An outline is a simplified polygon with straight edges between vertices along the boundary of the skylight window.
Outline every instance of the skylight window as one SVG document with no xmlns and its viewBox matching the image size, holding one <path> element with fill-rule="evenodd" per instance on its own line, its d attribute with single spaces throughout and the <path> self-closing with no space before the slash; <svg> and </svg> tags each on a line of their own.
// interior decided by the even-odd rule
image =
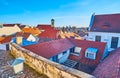
<svg viewBox="0 0 120 78">
<path fill-rule="evenodd" d="M 96 55 L 98 51 L 98 49 L 96 48 L 87 48 L 85 53 L 85 57 L 91 59 L 95 60 L 96 59 Z"/>
</svg>

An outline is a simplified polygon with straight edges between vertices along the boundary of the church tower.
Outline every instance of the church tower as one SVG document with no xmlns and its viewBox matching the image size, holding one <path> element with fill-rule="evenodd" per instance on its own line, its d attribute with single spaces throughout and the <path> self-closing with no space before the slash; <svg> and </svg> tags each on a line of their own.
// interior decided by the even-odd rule
<svg viewBox="0 0 120 78">
<path fill-rule="evenodd" d="M 54 21 L 56 20 L 52 19 L 51 20 L 51 26 L 54 27 Z"/>
</svg>

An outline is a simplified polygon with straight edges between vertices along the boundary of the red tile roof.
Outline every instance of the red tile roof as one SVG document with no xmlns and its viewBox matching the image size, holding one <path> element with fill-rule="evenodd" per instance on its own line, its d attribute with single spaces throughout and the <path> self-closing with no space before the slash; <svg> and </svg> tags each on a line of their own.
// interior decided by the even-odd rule
<svg viewBox="0 0 120 78">
<path fill-rule="evenodd" d="M 82 37 L 85 37 L 83 36 L 88 35 L 88 33 L 84 32 L 79 32 L 78 34 Z"/>
<path fill-rule="evenodd" d="M 38 23 L 37 28 L 45 30 L 53 29 L 55 28 L 50 25 L 44 24 L 39 24 Z"/>
<path fill-rule="evenodd" d="M 96 78 L 120 78 L 120 48 L 119 48 L 115 50 L 111 52 L 111 53 L 103 62 L 99 64 L 93 73 L 94 76 L 96 76 Z"/>
<path fill-rule="evenodd" d="M 59 30 L 53 29 L 55 28 L 50 26 L 52 25 L 38 25 L 37 28 L 44 30 L 41 34 L 38 35 L 38 37 L 43 38 L 49 38 L 54 39 L 58 38 L 57 33 L 58 35 Z"/>
<path fill-rule="evenodd" d="M 4 37 L 4 39 L 0 41 L 1 44 L 10 42 L 12 40 L 13 36 L 8 36 Z"/>
<path fill-rule="evenodd" d="M 22 36 L 23 33 L 21 32 L 16 32 L 16 36 Z"/>
<path fill-rule="evenodd" d="M 24 33 L 30 33 L 34 35 L 35 36 L 41 33 L 41 31 L 37 28 L 23 28 L 22 31 Z"/>
<path fill-rule="evenodd" d="M 77 61 L 82 63 L 85 64 L 93 66 L 95 66 L 99 64 L 103 54 L 104 50 L 106 46 L 106 43 L 102 42 L 98 42 L 90 41 L 83 40 L 69 39 L 69 40 L 65 38 L 65 39 L 54 40 L 50 41 L 37 44 L 23 47 L 24 48 L 25 48 L 33 52 L 42 56 L 46 58 L 49 58 L 62 52 L 64 52 L 64 51 L 69 49 L 75 46 L 83 48 L 82 49 L 80 53 L 80 56 L 78 56 L 70 54 L 69 59 Z M 98 54 L 97 52 L 96 58 L 95 60 L 91 60 L 85 57 L 85 52 L 87 48 L 90 48 L 88 47 L 93 47 L 98 49 Z"/>
<path fill-rule="evenodd" d="M 22 29 L 27 25 L 19 25 L 19 28 Z"/>
<path fill-rule="evenodd" d="M 113 32 L 120 33 L 120 14 L 107 14 L 103 15 L 95 15 L 94 18 L 93 24 L 90 30 L 90 31 L 99 32 Z"/>
<path fill-rule="evenodd" d="M 23 36 L 26 40 L 31 34 L 32 33 L 23 33 L 22 37 Z"/>
<path fill-rule="evenodd" d="M 21 36 L 25 38 L 26 40 L 30 35 L 32 33 L 26 33 L 18 32 L 17 31 L 16 36 Z"/>
<path fill-rule="evenodd" d="M 3 27 L 12 27 L 16 25 L 20 26 L 19 25 L 21 24 L 3 24 Z"/>
<path fill-rule="evenodd" d="M 69 49 L 70 47 L 71 49 L 74 45 L 67 39 L 61 39 L 57 40 L 54 40 L 47 42 L 37 44 L 33 45 L 25 46 L 23 48 L 27 49 L 37 54 L 46 58 L 51 58 L 51 57 L 56 55 Z"/>
<path fill-rule="evenodd" d="M 76 61 L 84 63 L 82 64 L 92 65 L 90 66 L 95 66 L 100 63 L 100 61 L 102 57 L 104 50 L 106 46 L 106 43 L 102 42 L 97 42 L 84 40 L 70 39 L 70 40 L 75 46 L 83 48 L 82 49 L 80 53 L 80 56 L 72 55 L 72 53 L 69 57 L 69 59 L 75 60 Z M 95 60 L 91 60 L 85 57 L 85 52 L 87 48 L 89 48 L 90 47 L 97 48 L 98 50 L 98 52 Z"/>
<path fill-rule="evenodd" d="M 49 38 L 54 39 L 58 38 L 57 33 L 57 31 L 53 30 L 48 30 L 50 31 L 45 31 L 38 35 L 39 38 Z"/>
</svg>

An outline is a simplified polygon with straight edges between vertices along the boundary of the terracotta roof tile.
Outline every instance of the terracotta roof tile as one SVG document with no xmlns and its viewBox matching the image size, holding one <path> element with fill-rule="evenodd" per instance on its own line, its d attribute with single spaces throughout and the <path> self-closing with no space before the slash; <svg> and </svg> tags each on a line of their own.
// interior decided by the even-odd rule
<svg viewBox="0 0 120 78">
<path fill-rule="evenodd" d="M 102 57 L 104 50 L 106 46 L 106 43 L 100 42 L 96 42 L 83 40 L 69 39 L 68 39 L 64 38 L 66 39 L 54 40 L 50 41 L 37 44 L 23 47 L 33 52 L 42 56 L 46 58 L 49 58 L 55 55 L 65 51 L 66 50 L 67 50 L 75 46 L 83 48 L 82 49 L 81 53 L 80 51 L 80 56 L 76 56 L 71 54 L 69 58 L 76 61 L 82 62 L 83 64 L 94 65 L 92 66 L 98 65 L 98 62 L 99 64 Z M 87 58 L 85 58 L 85 52 L 87 48 L 88 48 L 91 47 L 98 48 L 98 52 L 95 60 L 91 60 Z"/>
<path fill-rule="evenodd" d="M 0 43 L 4 38 L 6 37 L 0 37 Z"/>
<path fill-rule="evenodd" d="M 49 31 L 45 31 L 38 35 L 39 38 L 49 38 L 54 39 L 59 38 L 57 36 L 57 32 L 59 31 L 53 30 L 47 30 Z"/>
<path fill-rule="evenodd" d="M 27 25 L 19 25 L 19 28 L 22 29 Z"/>
<path fill-rule="evenodd" d="M 84 32 L 79 32 L 78 34 L 82 37 L 85 37 L 83 36 L 88 35 L 88 33 Z"/>
<path fill-rule="evenodd" d="M 103 54 L 104 50 L 106 46 L 106 43 L 102 42 L 97 42 L 84 40 L 70 39 L 69 39 L 75 46 L 83 48 L 82 49 L 80 53 L 80 56 L 73 55 L 71 54 L 69 58 L 73 60 L 75 60 L 83 63 L 84 64 L 90 65 L 93 66 L 91 65 L 95 66 L 99 64 Z M 95 60 L 91 60 L 85 57 L 85 52 L 87 48 L 89 48 L 90 47 L 97 48 L 98 50 L 98 52 Z"/>
<path fill-rule="evenodd" d="M 103 62 L 99 64 L 93 73 L 94 76 L 96 76 L 96 78 L 120 78 L 120 70 L 119 72 L 120 68 L 120 48 L 119 48 L 115 50 L 111 52 L 111 53 Z"/>
<path fill-rule="evenodd" d="M 39 24 L 38 23 L 37 28 L 42 29 L 43 29 L 47 30 L 48 28 L 48 30 L 52 28 L 52 29 L 54 28 L 50 26 L 52 25 L 43 24 Z"/>
<path fill-rule="evenodd" d="M 21 32 L 16 32 L 16 36 L 22 36 L 23 33 Z"/>
<path fill-rule="evenodd" d="M 39 33 L 38 37 L 43 38 L 49 38 L 54 39 L 58 38 L 57 33 L 60 31 L 56 29 L 53 29 L 55 28 L 50 26 L 52 25 L 39 25 L 36 27 L 42 30 L 44 30 L 40 35 Z"/>
<path fill-rule="evenodd" d="M 93 24 L 90 30 L 90 31 L 99 32 L 113 32 L 120 33 L 120 14 L 107 14 L 103 15 L 95 15 L 94 18 Z"/>
<path fill-rule="evenodd" d="M 57 40 L 54 40 L 46 42 L 33 45 L 22 47 L 25 48 L 37 54 L 46 58 L 51 58 L 51 57 L 56 55 L 60 53 L 65 51 L 74 46 L 69 40 L 65 39 L 61 39 Z"/>
<path fill-rule="evenodd" d="M 16 25 L 19 26 L 21 24 L 3 24 L 3 27 L 12 27 Z"/>
<path fill-rule="evenodd" d="M 30 35 L 32 33 L 26 33 L 18 32 L 17 31 L 16 36 L 21 36 L 25 38 L 26 40 Z"/>
<path fill-rule="evenodd" d="M 22 31 L 24 33 L 30 33 L 36 36 L 37 35 L 41 33 L 41 31 L 37 28 L 23 28 Z"/>
<path fill-rule="evenodd" d="M 4 37 L 4 39 L 0 41 L 1 44 L 10 42 L 12 40 L 13 36 L 8 36 Z"/>
<path fill-rule="evenodd" d="M 22 37 L 23 36 L 26 40 L 30 35 L 32 33 L 23 33 Z"/>
</svg>

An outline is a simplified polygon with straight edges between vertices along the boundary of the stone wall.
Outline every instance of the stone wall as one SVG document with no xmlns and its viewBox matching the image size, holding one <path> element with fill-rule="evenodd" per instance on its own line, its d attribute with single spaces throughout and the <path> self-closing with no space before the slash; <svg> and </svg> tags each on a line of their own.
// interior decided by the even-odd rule
<svg viewBox="0 0 120 78">
<path fill-rule="evenodd" d="M 72 68 L 70 68 L 66 66 L 61 65 L 57 63 L 51 61 L 36 54 L 30 51 L 23 48 L 22 48 L 14 43 L 11 43 L 10 46 L 11 54 L 16 57 L 23 57 L 26 61 L 25 63 L 27 64 L 38 72 L 38 73 L 47 75 L 49 78 L 96 78 L 93 76 L 88 74 L 77 70 Z"/>
</svg>

